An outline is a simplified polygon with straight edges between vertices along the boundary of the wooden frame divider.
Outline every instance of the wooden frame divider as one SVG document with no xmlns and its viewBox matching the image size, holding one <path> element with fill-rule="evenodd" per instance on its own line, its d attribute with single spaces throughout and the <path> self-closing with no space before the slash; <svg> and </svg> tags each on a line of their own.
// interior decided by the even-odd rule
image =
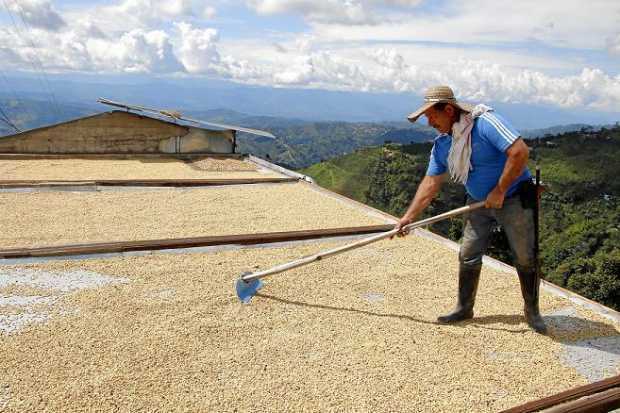
<svg viewBox="0 0 620 413">
<path fill-rule="evenodd" d="M 176 187 L 209 186 L 238 185 L 268 183 L 278 183 L 295 182 L 299 179 L 290 177 L 267 177 L 263 178 L 214 179 L 141 179 L 119 180 L 115 179 L 93 180 L 0 180 L 0 189 L 28 188 L 49 187 L 101 186 L 157 186 Z"/>
<path fill-rule="evenodd" d="M 133 251 L 140 251 L 189 248 L 222 245 L 246 245 L 305 240 L 344 236 L 370 234 L 392 230 L 395 226 L 388 224 L 367 226 L 309 230 L 248 234 L 166 239 L 130 241 L 91 243 L 29 248 L 16 248 L 0 250 L 0 258 L 5 259 L 57 256 L 64 256 L 109 253 L 119 253 Z"/>
<path fill-rule="evenodd" d="M 531 401 L 521 405 L 502 411 L 501 413 L 527 413 L 538 412 L 560 404 L 565 403 L 579 399 L 589 397 L 571 405 L 567 405 L 568 410 L 557 410 L 557 412 L 604 412 L 609 410 L 574 410 L 574 406 L 585 409 L 590 408 L 594 409 L 607 408 L 597 404 L 596 400 L 600 404 L 611 405 L 616 403 L 620 405 L 620 390 L 609 393 L 593 398 L 588 396 L 600 394 L 620 386 L 620 375 L 618 375 L 604 380 L 571 389 L 537 400 Z"/>
</svg>

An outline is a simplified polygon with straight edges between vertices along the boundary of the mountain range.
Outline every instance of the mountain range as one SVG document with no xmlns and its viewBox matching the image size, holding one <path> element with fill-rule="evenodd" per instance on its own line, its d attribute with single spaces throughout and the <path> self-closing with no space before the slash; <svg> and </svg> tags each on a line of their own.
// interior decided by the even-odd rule
<svg viewBox="0 0 620 413">
<path fill-rule="evenodd" d="M 224 80 L 181 77 L 144 78 L 137 75 L 119 77 L 99 75 L 59 75 L 49 74 L 45 80 L 23 73 L 7 74 L 7 86 L 0 89 L 0 98 L 12 98 L 17 97 L 34 99 L 92 107 L 98 96 L 134 104 L 192 111 L 204 111 L 223 108 L 247 114 L 316 121 L 372 122 L 405 121 L 407 115 L 421 103 L 422 97 L 412 93 L 386 93 L 335 91 L 311 89 L 277 88 L 242 84 Z M 485 102 L 507 116 L 518 129 L 534 129 L 566 124 L 610 124 L 620 120 L 620 111 L 610 113 L 578 108 L 564 108 L 533 104 L 496 102 Z"/>
<path fill-rule="evenodd" d="M 363 122 L 351 121 L 313 121 L 305 119 L 262 115 L 251 115 L 225 108 L 219 108 L 208 110 L 183 110 L 184 114 L 190 117 L 209 121 L 233 124 L 270 131 L 278 138 L 274 140 L 249 134 L 239 133 L 239 152 L 253 154 L 294 169 L 302 168 L 321 161 L 352 152 L 357 149 L 391 142 L 404 144 L 430 141 L 436 136 L 436 132 L 421 122 L 414 124 L 404 121 Z M 109 110 L 110 107 L 96 103 L 78 103 L 62 101 L 49 101 L 27 98 L 0 98 L 0 106 L 10 119 L 22 130 L 30 129 Z M 585 124 L 572 124 L 532 130 L 523 130 L 523 136 L 529 138 L 592 127 Z M 15 133 L 13 129 L 6 124 L 0 122 L 0 136 Z M 162 108 L 170 108 L 170 105 L 163 105 Z"/>
</svg>

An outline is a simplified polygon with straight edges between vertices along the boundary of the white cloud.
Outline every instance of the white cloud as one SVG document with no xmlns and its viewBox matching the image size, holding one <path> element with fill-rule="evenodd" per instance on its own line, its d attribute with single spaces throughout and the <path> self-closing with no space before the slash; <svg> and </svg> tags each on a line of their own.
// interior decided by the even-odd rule
<svg viewBox="0 0 620 413">
<path fill-rule="evenodd" d="M 279 86 L 382 92 L 407 92 L 420 93 L 433 84 L 451 84 L 462 99 L 477 102 L 500 101 L 514 103 L 532 103 L 566 107 L 585 107 L 597 110 L 615 110 L 620 104 L 620 76 L 611 76 L 598 69 L 584 68 L 580 73 L 570 76 L 550 76 L 538 71 L 510 68 L 486 61 L 458 60 L 438 65 L 412 65 L 401 55 L 392 49 L 377 49 L 366 57 L 347 58 L 332 52 L 321 51 L 299 56 L 292 59 L 288 55 L 280 62 L 275 61 L 256 70 L 257 78 L 245 78 L 248 82 Z"/>
<path fill-rule="evenodd" d="M 12 49 L 8 47 L 4 46 L 0 46 L 0 61 L 5 62 L 6 67 L 17 67 L 22 61 L 21 57 Z M 0 29 L 0 39 L 4 40 L 8 37 Z"/>
<path fill-rule="evenodd" d="M 6 66 L 13 69 L 30 70 L 40 62 L 46 70 L 72 70 L 90 67 L 90 62 L 84 51 L 84 44 L 79 41 L 76 34 L 72 32 L 52 33 L 37 29 L 33 29 L 26 38 L 19 36 L 14 31 L 0 30 L 0 44 L 5 45 L 5 54 L 9 52 L 12 58 L 2 60 Z M 30 42 L 28 38 L 37 38 L 37 43 Z"/>
<path fill-rule="evenodd" d="M 607 50 L 611 55 L 615 55 L 620 56 L 620 33 L 618 33 L 618 34 L 607 39 Z"/>
<path fill-rule="evenodd" d="M 288 49 L 283 45 L 279 43 L 275 42 L 272 45 L 277 52 L 280 53 L 288 53 Z"/>
<path fill-rule="evenodd" d="M 218 40 L 218 35 L 216 29 L 198 29 L 185 22 L 174 24 L 180 33 L 179 47 L 177 49 L 178 56 L 188 72 L 193 73 L 206 73 L 214 70 L 214 68 L 220 61 L 220 56 L 217 50 L 216 44 Z"/>
<path fill-rule="evenodd" d="M 309 21 L 314 21 L 328 23 L 351 24 L 370 24 L 375 23 L 372 13 L 370 13 L 367 6 L 363 0 L 325 0 L 321 1 L 311 0 L 248 0 L 248 5 L 254 9 L 260 14 L 267 15 L 290 13 L 300 14 Z"/>
<path fill-rule="evenodd" d="M 58 12 L 53 7 L 50 0 L 6 0 L 5 4 L 11 12 L 16 13 L 25 23 L 34 27 L 52 31 L 58 30 L 64 26 L 65 26 L 65 22 Z"/>
<path fill-rule="evenodd" d="M 376 0 L 373 2 L 381 4 L 396 5 L 406 7 L 414 7 L 418 5 L 423 1 L 421 0 Z"/>
<path fill-rule="evenodd" d="M 83 71 L 129 73 L 171 73 L 185 70 L 174 54 L 173 46 L 167 33 L 158 30 L 148 31 L 137 29 L 124 33 L 118 37 L 85 37 L 81 27 L 74 30 L 67 30 L 57 33 L 47 33 L 37 29 L 31 31 L 30 36 L 37 39 L 37 43 L 33 45 L 14 33 L 0 30 L 0 44 L 11 45 L 10 52 L 4 51 L 5 55 L 9 53 L 14 57 L 10 61 L 13 68 L 28 70 L 32 69 L 31 62 L 40 62 L 46 70 L 57 71 Z"/>
<path fill-rule="evenodd" d="M 206 5 L 200 14 L 202 18 L 209 20 L 213 19 L 216 17 L 217 11 L 213 6 L 210 6 Z"/>
<path fill-rule="evenodd" d="M 91 39 L 85 44 L 95 67 L 117 72 L 138 73 L 168 73 L 180 71 L 184 69 L 173 52 L 173 48 L 168 34 L 159 30 L 145 31 L 138 28 L 124 34 L 116 42 L 105 39 Z"/>
<path fill-rule="evenodd" d="M 170 0 L 166 1 L 156 0 L 123 0 L 116 8 L 122 15 L 131 16 L 138 19 L 143 22 L 154 22 L 162 19 L 174 17 L 189 16 L 193 15 L 192 0 Z"/>
<path fill-rule="evenodd" d="M 391 14 L 389 19 L 378 18 L 379 23 L 372 26 L 359 26 L 323 21 L 317 21 L 313 23 L 314 34 L 326 41 L 361 41 L 372 40 L 395 41 L 422 41 L 473 44 L 496 44 L 506 42 L 529 42 L 533 41 L 557 47 L 584 48 L 600 49 L 604 47 L 606 37 L 611 33 L 616 32 L 620 19 L 620 2 L 607 0 L 590 0 L 586 6 L 580 1 L 550 0 L 542 2 L 535 0 L 521 0 L 516 2 L 483 0 L 446 2 L 438 12 L 421 12 L 416 8 L 396 14 Z"/>
<path fill-rule="evenodd" d="M 65 13 L 68 21 L 81 19 L 91 21 L 96 27 L 105 28 L 107 33 L 122 33 L 138 28 L 146 30 L 160 29 L 164 26 L 182 20 L 192 19 L 196 20 L 205 19 L 213 19 L 217 13 L 216 7 L 202 0 L 120 0 L 111 4 L 79 7 Z"/>
<path fill-rule="evenodd" d="M 107 37 L 103 30 L 102 30 L 93 22 L 87 19 L 82 18 L 76 20 L 71 30 L 72 31 L 80 35 L 82 39 L 97 38 L 105 38 Z"/>
<path fill-rule="evenodd" d="M 275 50 L 279 53 L 304 54 L 308 54 L 314 49 L 315 41 L 316 39 L 312 36 L 306 35 L 299 35 L 293 41 L 279 42 L 274 42 L 272 45 Z M 260 50 L 260 53 L 264 53 L 264 50 Z M 261 49 L 261 45 L 258 45 L 258 48 Z"/>
<path fill-rule="evenodd" d="M 155 6 L 158 10 L 168 16 L 174 17 L 175 16 L 187 16 L 193 14 L 193 9 L 191 0 L 167 0 L 165 1 L 152 1 L 148 2 L 151 6 Z M 138 3 L 139 7 L 145 0 L 127 0 L 127 2 L 131 2 Z"/>
<path fill-rule="evenodd" d="M 142 73 L 210 75 L 245 83 L 281 87 L 318 88 L 337 90 L 402 92 L 420 93 L 429 85 L 439 83 L 451 84 L 463 99 L 474 101 L 495 101 L 548 104 L 558 106 L 613 110 L 620 106 L 620 76 L 604 72 L 591 63 L 584 65 L 580 60 L 530 52 L 524 48 L 497 48 L 497 43 L 523 41 L 532 37 L 543 43 L 574 47 L 590 47 L 598 43 L 599 53 L 620 54 L 620 34 L 608 37 L 618 29 L 610 23 L 618 6 L 598 0 L 592 0 L 589 9 L 598 16 L 595 20 L 587 13 L 577 19 L 567 16 L 577 8 L 570 1 L 562 7 L 554 0 L 538 5 L 537 12 L 529 15 L 519 12 L 522 3 L 475 1 L 448 3 L 440 15 L 420 15 L 419 0 L 245 0 L 260 14 L 299 13 L 311 23 L 307 32 L 231 40 L 220 36 L 204 19 L 216 19 L 215 3 L 198 0 L 121 0 L 114 4 L 62 12 L 67 24 L 50 31 L 50 26 L 31 24 L 30 38 L 37 40 L 35 45 L 0 25 L 0 66 L 28 70 L 35 55 L 49 71 L 78 71 L 108 73 Z M 405 13 L 385 24 L 380 19 L 386 9 Z M 401 40 L 453 42 L 452 46 L 406 42 Z M 30 4 L 46 4 L 54 11 L 49 0 L 18 0 Z M 611 11 L 607 15 L 602 12 L 604 2 Z M 528 7 L 535 7 L 531 0 L 523 0 Z M 379 45 L 367 40 L 384 40 Z M 507 20 L 496 16 L 511 16 Z"/>
<path fill-rule="evenodd" d="M 273 74 L 273 80 L 277 85 L 284 86 L 309 86 L 343 89 L 362 90 L 368 87 L 368 81 L 365 75 L 358 66 L 329 52 L 321 51 L 305 56 L 299 57 L 283 70 L 276 70 Z"/>
<path fill-rule="evenodd" d="M 452 84 L 462 97 L 474 102 L 491 100 L 515 103 L 532 103 L 547 104 L 564 107 L 586 107 L 598 110 L 616 110 L 620 103 L 620 76 L 612 77 L 598 69 L 584 68 L 578 75 L 553 77 L 536 71 L 526 70 L 510 70 L 504 67 L 486 62 L 472 62 L 463 61 L 448 65 L 443 73 L 430 74 L 422 72 L 422 77 L 426 78 L 428 83 L 437 83 Z"/>
<path fill-rule="evenodd" d="M 266 15 L 281 14 L 301 14 L 307 21 L 331 24 L 358 25 L 368 25 L 377 24 L 387 19 L 387 15 L 380 11 L 387 6 L 396 6 L 412 8 L 420 4 L 423 0 L 323 0 L 319 1 L 313 0 L 246 0 L 246 3 L 258 13 Z"/>
<path fill-rule="evenodd" d="M 431 11 L 420 6 L 420 0 L 246 0 L 247 5 L 261 15 L 294 14 L 302 16 L 311 26 L 315 35 L 325 41 L 366 41 L 370 40 L 439 42 L 473 44 L 524 43 L 533 41 L 557 47 L 602 49 L 605 45 L 605 39 L 611 32 L 615 32 L 620 22 L 620 3 L 613 0 L 589 0 L 587 7 L 579 0 L 550 0 L 543 2 L 536 0 L 521 0 L 516 2 L 485 0 L 452 1 L 442 3 L 442 7 Z"/>
<path fill-rule="evenodd" d="M 267 67 L 263 67 L 247 60 L 235 58 L 231 56 L 223 56 L 219 66 L 214 67 L 214 69 L 221 77 L 230 79 L 249 84 L 264 85 L 273 85 L 271 68 Z"/>
<path fill-rule="evenodd" d="M 138 28 L 116 37 L 93 37 L 85 39 L 78 30 L 43 36 L 43 32 L 33 34 L 41 40 L 40 49 L 35 50 L 8 32 L 0 30 L 0 44 L 16 46 L 0 48 L 0 56 L 23 68 L 36 54 L 46 67 L 56 70 L 72 70 L 126 73 L 173 73 L 186 71 L 192 74 L 212 74 L 245 83 L 278 86 L 340 90 L 402 92 L 421 93 L 428 85 L 440 83 L 452 85 L 461 98 L 475 102 L 494 101 L 547 104 L 566 107 L 587 107 L 598 110 L 613 110 L 620 106 L 620 76 L 610 76 L 599 69 L 585 68 L 577 74 L 569 76 L 551 76 L 539 71 L 505 66 L 484 60 L 459 59 L 437 64 L 419 64 L 413 59 L 405 57 L 393 48 L 376 48 L 364 49 L 363 53 L 333 50 L 315 50 L 311 47 L 303 48 L 289 48 L 286 54 L 274 52 L 266 60 L 260 61 L 254 56 L 244 55 L 245 59 L 236 58 L 234 53 L 223 54 L 219 49 L 217 30 L 196 28 L 187 23 L 175 24 L 178 37 L 173 41 L 170 34 L 160 30 L 146 31 Z M 310 42 L 308 38 L 302 37 L 291 44 Z M 265 58 L 260 49 L 255 54 Z"/>
</svg>

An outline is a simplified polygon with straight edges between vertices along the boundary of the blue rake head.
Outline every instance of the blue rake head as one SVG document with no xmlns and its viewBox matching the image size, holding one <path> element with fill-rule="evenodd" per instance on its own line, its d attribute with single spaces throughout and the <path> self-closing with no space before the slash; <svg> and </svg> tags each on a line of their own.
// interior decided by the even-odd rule
<svg viewBox="0 0 620 413">
<path fill-rule="evenodd" d="M 249 303 L 252 298 L 263 285 L 263 282 L 259 279 L 255 279 L 248 281 L 243 280 L 243 276 L 250 273 L 244 273 L 235 283 L 236 292 L 239 300 L 246 304 Z"/>
</svg>

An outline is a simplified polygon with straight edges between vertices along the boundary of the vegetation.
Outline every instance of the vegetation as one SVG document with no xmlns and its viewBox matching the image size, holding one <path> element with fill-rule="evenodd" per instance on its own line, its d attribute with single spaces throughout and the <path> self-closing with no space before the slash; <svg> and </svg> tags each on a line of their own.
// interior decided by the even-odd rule
<svg viewBox="0 0 620 413">
<path fill-rule="evenodd" d="M 295 169 L 305 167 L 324 160 L 345 155 L 354 151 L 359 148 L 380 145 L 387 141 L 404 143 L 425 141 L 431 139 L 433 135 L 427 130 L 423 128 L 398 129 L 388 124 L 337 122 L 302 122 L 295 124 L 280 125 L 272 123 L 263 124 L 254 122 L 249 118 L 243 125 L 253 127 L 264 128 L 271 131 L 278 139 L 274 140 L 255 137 L 251 135 L 240 135 L 239 142 L 239 148 L 241 152 L 251 153 L 257 156 L 268 158 L 277 163 Z"/>
<path fill-rule="evenodd" d="M 541 237 L 541 259 L 543 276 L 550 281 L 616 309 L 620 309 L 620 182 L 617 178 L 620 173 L 620 126 L 596 130 L 585 128 L 580 130 L 528 141 L 531 148 L 531 169 L 536 163 L 541 167 L 543 182 L 548 189 L 542 196 Z M 316 179 L 322 185 L 400 217 L 408 206 L 425 172 L 431 143 L 403 145 L 390 144 L 358 151 L 352 154 L 314 165 L 301 171 Z M 438 198 L 424 214 L 429 216 L 463 205 L 465 194 L 462 186 L 447 182 Z M 498 228 L 492 235 L 492 247 L 489 254 L 506 262 L 512 263 L 506 238 Z M 462 235 L 462 224 L 458 219 L 436 224 L 430 229 L 457 241 Z M 344 169 L 348 171 L 339 178 L 335 172 Z"/>
<path fill-rule="evenodd" d="M 335 158 L 327 162 L 320 162 L 302 170 L 302 173 L 313 177 L 318 184 L 324 187 L 328 188 L 353 199 L 365 199 L 365 193 L 370 184 L 369 179 L 372 175 L 370 171 L 370 165 L 379 160 L 382 155 L 382 148 L 378 147 L 371 147 L 357 150 L 351 154 Z"/>
</svg>

